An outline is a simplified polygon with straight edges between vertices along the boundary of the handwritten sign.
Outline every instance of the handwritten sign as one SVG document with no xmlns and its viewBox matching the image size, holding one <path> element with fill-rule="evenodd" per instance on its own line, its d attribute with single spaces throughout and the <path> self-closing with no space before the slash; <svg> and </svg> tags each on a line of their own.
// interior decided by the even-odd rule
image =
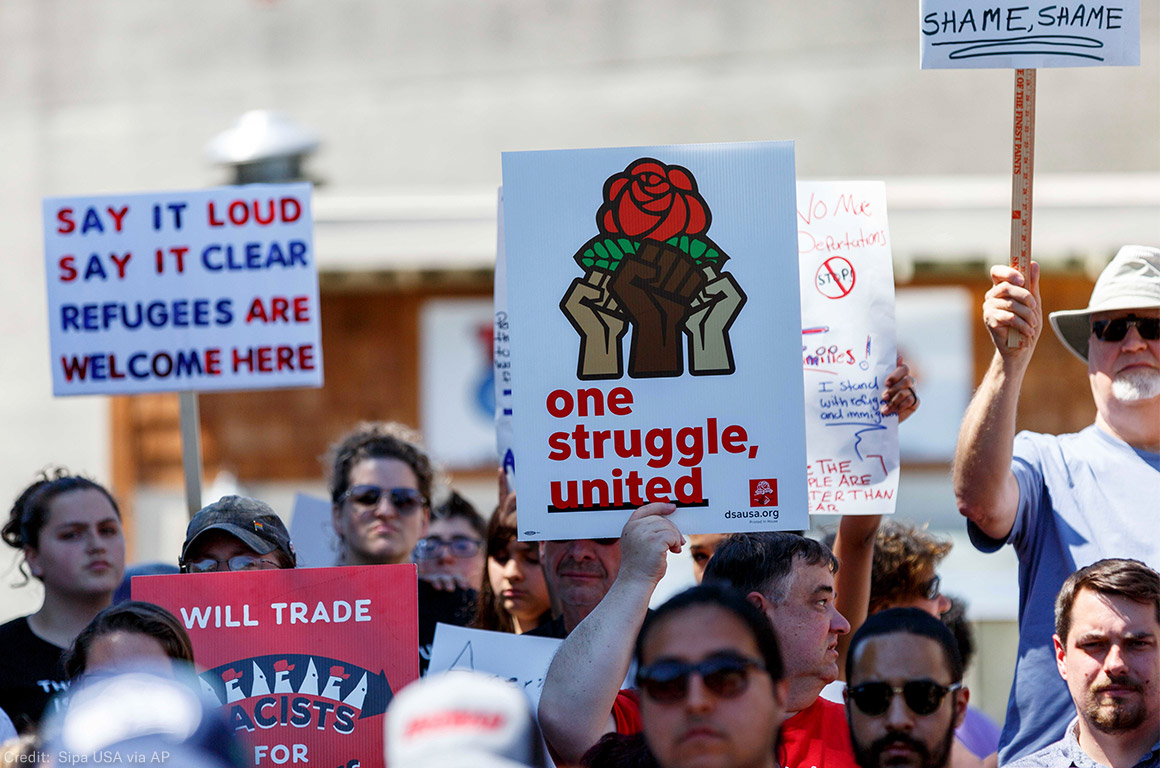
<svg viewBox="0 0 1160 768">
<path fill-rule="evenodd" d="M 515 476 L 514 428 L 512 423 L 513 407 L 512 401 L 513 381 L 511 362 L 510 329 L 507 307 L 507 280 L 503 222 L 503 195 L 501 187 L 498 194 L 497 215 L 497 256 L 494 277 L 494 329 L 493 362 L 495 381 L 495 420 L 496 446 L 501 466 L 506 476 L 509 490 L 516 491 Z"/>
<path fill-rule="evenodd" d="M 1139 0 L 1087 3 L 1040 0 L 1017 0 L 1013 2 L 994 2 L 987 0 L 921 0 L 921 67 L 925 69 L 942 68 L 1025 68 L 1133 65 L 1140 64 Z"/>
<path fill-rule="evenodd" d="M 414 565 L 400 565 L 138 577 L 132 580 L 132 598 L 162 605 L 180 619 L 191 637 L 202 691 L 220 702 L 233 729 L 254 754 L 246 763 L 257 767 L 293 764 L 382 766 L 384 714 L 395 692 L 418 677 L 416 572 Z"/>
<path fill-rule="evenodd" d="M 191 390 L 258 389 L 323 385 L 317 270 L 312 242 L 311 189 L 309 184 L 233 186 L 199 191 L 44 199 L 43 206 L 51 352 L 54 395 L 121 394 Z"/>
<path fill-rule="evenodd" d="M 802 182 L 797 185 L 802 320 L 801 350 L 805 381 L 809 503 L 811 513 L 840 514 L 889 514 L 894 512 L 899 468 L 897 417 L 883 417 L 880 397 L 885 379 L 896 366 L 893 278 L 884 186 L 881 182 Z"/>
<path fill-rule="evenodd" d="M 440 623 L 436 627 L 428 675 L 455 669 L 472 670 L 497 676 L 520 687 L 529 698 L 534 711 L 541 695 L 545 676 L 552 659 L 562 640 L 467 628 Z"/>
<path fill-rule="evenodd" d="M 807 528 L 802 380 L 796 373 L 800 358 L 793 153 L 787 142 L 511 153 L 503 156 L 505 250 L 512 367 L 521 374 L 512 394 L 516 454 L 520 462 L 519 534 L 522 540 L 617 537 L 632 509 L 651 501 L 675 502 L 674 522 L 686 533 Z"/>
</svg>

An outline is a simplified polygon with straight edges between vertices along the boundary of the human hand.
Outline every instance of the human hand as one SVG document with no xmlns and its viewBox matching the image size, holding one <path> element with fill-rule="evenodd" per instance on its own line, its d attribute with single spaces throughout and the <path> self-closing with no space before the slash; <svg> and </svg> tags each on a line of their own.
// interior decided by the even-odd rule
<svg viewBox="0 0 1160 768">
<path fill-rule="evenodd" d="M 621 563 L 618 577 L 650 582 L 654 586 L 663 577 L 667 566 L 667 551 L 679 553 L 685 539 L 668 517 L 676 510 L 675 504 L 654 502 L 645 505 L 634 511 L 625 524 L 621 536 Z"/>
<path fill-rule="evenodd" d="M 698 296 L 694 298 L 691 313 L 684 324 L 690 339 L 690 372 L 697 374 L 730 374 L 734 372 L 735 365 L 728 334 L 728 330 L 739 313 L 747 298 L 730 273 L 717 274 L 713 266 L 705 266 L 702 271 L 708 280 Z"/>
<path fill-rule="evenodd" d="M 1005 265 L 996 265 L 991 268 L 992 288 L 987 292 L 983 307 L 983 320 L 1000 355 L 1006 360 L 1029 359 L 1041 332 L 1043 323 L 1039 284 L 1040 269 L 1038 262 L 1032 261 L 1026 277 L 1013 268 Z M 1009 328 L 1017 331 L 1024 337 L 1020 347 L 1009 348 L 1007 342 Z"/>
<path fill-rule="evenodd" d="M 604 286 L 606 280 L 589 273 L 585 279 L 578 278 L 573 281 L 559 305 L 581 338 L 577 376 L 583 380 L 619 378 L 623 375 L 623 357 L 621 340 L 627 329 L 626 318 L 617 308 Z"/>
<path fill-rule="evenodd" d="M 902 356 L 898 355 L 896 361 L 897 368 L 884 380 L 886 387 L 882 394 L 882 405 L 880 411 L 884 416 L 896 413 L 900 424 L 918 409 L 919 401 L 915 388 L 916 380 L 910 373 L 910 369 L 903 360 Z"/>
<path fill-rule="evenodd" d="M 623 259 L 610 284 L 609 289 L 633 324 L 628 374 L 633 377 L 652 377 L 675 376 L 683 373 L 682 346 L 682 329 L 694 298 L 704 286 L 706 278 L 691 257 L 674 247 L 647 241 L 638 252 Z"/>
</svg>

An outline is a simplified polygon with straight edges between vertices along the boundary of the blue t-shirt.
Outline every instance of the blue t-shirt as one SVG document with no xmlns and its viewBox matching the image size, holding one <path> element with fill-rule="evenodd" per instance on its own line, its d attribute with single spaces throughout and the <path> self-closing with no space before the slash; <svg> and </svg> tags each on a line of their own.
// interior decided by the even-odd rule
<svg viewBox="0 0 1160 768">
<path fill-rule="evenodd" d="M 1055 598 L 1065 579 L 1077 569 L 1105 558 L 1132 558 L 1155 569 L 1160 567 L 1160 454 L 1137 450 L 1093 425 L 1078 433 L 1057 436 L 1022 432 L 1015 437 L 1012 470 L 1019 485 L 1019 505 L 1012 530 L 1005 540 L 991 539 L 970 522 L 967 528 L 974 546 L 983 551 L 995 551 L 1007 542 L 1014 546 L 1019 562 L 1019 642 L 1014 679 L 1000 743 L 999 766 L 1060 740 L 1076 712 L 1068 691 L 1057 670 L 1053 646 Z"/>
</svg>

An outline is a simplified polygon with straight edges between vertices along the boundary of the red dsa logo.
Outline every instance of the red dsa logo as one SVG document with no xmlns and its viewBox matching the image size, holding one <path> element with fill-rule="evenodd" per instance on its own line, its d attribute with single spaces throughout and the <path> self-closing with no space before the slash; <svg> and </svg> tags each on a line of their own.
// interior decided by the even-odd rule
<svg viewBox="0 0 1160 768">
<path fill-rule="evenodd" d="M 778 504 L 777 485 L 777 480 L 773 478 L 765 479 L 751 479 L 749 482 L 751 502 L 751 506 L 775 506 Z"/>
</svg>

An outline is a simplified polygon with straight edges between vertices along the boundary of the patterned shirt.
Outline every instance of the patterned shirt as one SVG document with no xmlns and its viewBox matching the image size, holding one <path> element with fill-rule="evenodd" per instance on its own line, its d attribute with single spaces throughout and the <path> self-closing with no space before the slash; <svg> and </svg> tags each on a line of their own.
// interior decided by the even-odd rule
<svg viewBox="0 0 1160 768">
<path fill-rule="evenodd" d="M 1067 728 L 1064 738 L 1033 753 L 1011 762 L 1004 768 L 1107 768 L 1102 764 L 1090 757 L 1080 746 L 1078 740 L 1078 717 L 1073 719 Z M 1160 740 L 1136 763 L 1133 768 L 1160 768 Z"/>
</svg>

